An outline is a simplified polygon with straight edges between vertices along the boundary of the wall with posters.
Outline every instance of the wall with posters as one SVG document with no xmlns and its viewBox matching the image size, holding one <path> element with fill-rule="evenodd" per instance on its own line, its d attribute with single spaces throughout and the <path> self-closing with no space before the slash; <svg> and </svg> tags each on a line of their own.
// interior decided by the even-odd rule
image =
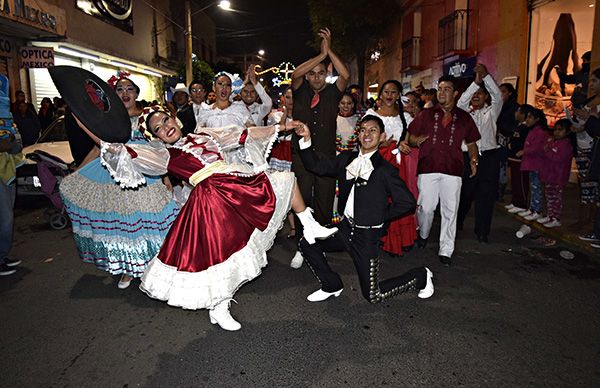
<svg viewBox="0 0 600 388">
<path fill-rule="evenodd" d="M 565 109 L 571 109 L 570 100 L 576 85 L 561 84 L 554 67 L 559 65 L 568 75 L 579 70 L 581 63 L 581 55 L 592 48 L 592 41 L 594 26 L 593 0 L 557 0 L 532 11 L 531 22 L 530 48 L 527 98 L 528 102 L 536 107 L 544 110 L 550 125 L 565 115 Z"/>
</svg>

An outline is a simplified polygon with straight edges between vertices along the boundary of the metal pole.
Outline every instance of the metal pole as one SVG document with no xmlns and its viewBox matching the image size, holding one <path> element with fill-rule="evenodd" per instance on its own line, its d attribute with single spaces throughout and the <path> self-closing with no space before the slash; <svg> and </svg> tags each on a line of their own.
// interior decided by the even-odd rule
<svg viewBox="0 0 600 388">
<path fill-rule="evenodd" d="M 192 63 L 192 36 L 191 15 L 191 11 L 190 0 L 186 0 L 185 3 L 186 32 L 185 30 L 186 46 L 185 54 L 186 56 L 186 85 L 189 85 L 193 78 Z"/>
</svg>

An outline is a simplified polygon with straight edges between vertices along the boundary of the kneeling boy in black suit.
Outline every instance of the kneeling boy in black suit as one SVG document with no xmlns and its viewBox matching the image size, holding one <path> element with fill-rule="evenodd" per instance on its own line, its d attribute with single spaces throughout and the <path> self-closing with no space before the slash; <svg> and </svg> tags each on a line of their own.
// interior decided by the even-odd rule
<svg viewBox="0 0 600 388">
<path fill-rule="evenodd" d="M 311 131 L 305 124 L 295 130 L 300 137 L 300 155 L 306 168 L 317 175 L 331 176 L 338 178 L 340 191 L 338 209 L 343 216 L 343 220 L 336 235 L 325 240 L 319 240 L 311 246 L 303 239 L 300 243 L 301 252 L 321 285 L 320 289 L 309 295 L 307 299 L 312 302 L 324 301 L 331 296 L 339 296 L 344 288 L 340 276 L 329 267 L 325 252 L 347 251 L 352 258 L 359 278 L 362 294 L 370 303 L 376 303 L 409 290 L 420 290 L 418 294 L 419 298 L 429 298 L 434 292 L 431 271 L 425 267 L 414 268 L 400 276 L 380 281 L 378 275 L 379 260 L 378 255 L 379 240 L 385 232 L 384 223 L 415 211 L 416 205 L 415 199 L 399 176 L 398 171 L 379 154 L 378 149 L 379 145 L 385 138 L 384 124 L 379 117 L 368 115 L 361 120 L 358 138 L 360 145 L 360 152 L 344 152 L 333 158 L 326 158 L 311 149 Z"/>
</svg>

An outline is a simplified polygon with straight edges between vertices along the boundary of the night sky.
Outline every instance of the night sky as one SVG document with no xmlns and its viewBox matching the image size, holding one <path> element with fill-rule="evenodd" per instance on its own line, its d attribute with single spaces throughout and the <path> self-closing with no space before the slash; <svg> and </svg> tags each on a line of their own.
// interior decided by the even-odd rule
<svg viewBox="0 0 600 388">
<path fill-rule="evenodd" d="M 285 61 L 293 62 L 296 66 L 312 56 L 316 55 L 316 51 L 307 45 L 312 39 L 311 24 L 306 3 L 301 1 L 231 0 L 231 7 L 236 11 L 226 12 L 211 6 L 210 13 L 217 27 L 217 52 L 218 56 L 239 55 L 246 53 L 254 53 L 261 49 L 266 50 L 266 66 L 276 66 Z"/>
</svg>

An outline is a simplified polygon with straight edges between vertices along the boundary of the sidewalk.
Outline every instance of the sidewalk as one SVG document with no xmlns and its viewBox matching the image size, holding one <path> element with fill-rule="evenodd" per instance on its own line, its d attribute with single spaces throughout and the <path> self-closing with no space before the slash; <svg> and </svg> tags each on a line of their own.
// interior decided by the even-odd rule
<svg viewBox="0 0 600 388">
<path fill-rule="evenodd" d="M 504 202 L 497 202 L 496 206 L 498 210 L 513 218 L 519 223 L 515 229 L 515 233 L 521 224 L 527 224 L 534 230 L 552 239 L 559 240 L 579 249 L 594 256 L 600 257 L 600 249 L 592 248 L 589 242 L 582 241 L 578 236 L 592 233 L 592 225 L 591 223 L 582 228 L 576 224 L 577 220 L 580 197 L 579 196 L 579 189 L 577 184 L 569 183 L 565 189 L 562 217 L 561 222 L 562 226 L 555 228 L 546 228 L 540 224 L 534 221 L 527 221 L 516 214 L 510 214 L 504 205 L 509 204 L 511 197 L 510 193 L 504 195 Z"/>
</svg>

